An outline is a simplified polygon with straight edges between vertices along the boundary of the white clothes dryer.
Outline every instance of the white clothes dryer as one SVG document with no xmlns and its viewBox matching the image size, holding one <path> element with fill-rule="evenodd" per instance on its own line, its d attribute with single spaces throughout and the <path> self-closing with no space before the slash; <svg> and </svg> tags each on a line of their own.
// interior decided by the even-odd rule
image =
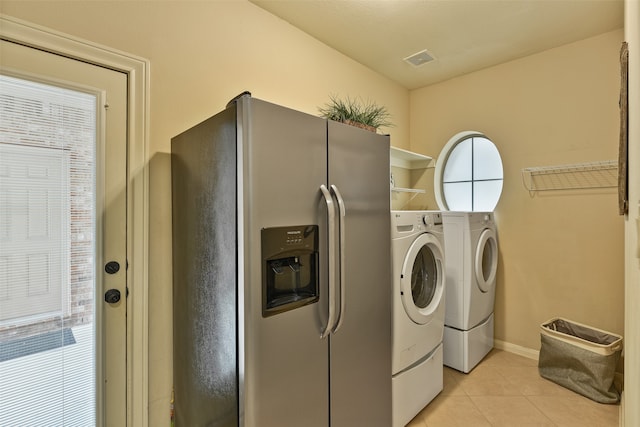
<svg viewBox="0 0 640 427">
<path fill-rule="evenodd" d="M 496 226 L 492 212 L 459 212 L 447 211 L 442 213 L 445 238 L 446 278 L 446 306 L 443 356 L 445 365 L 466 373 L 471 371 L 493 347 L 493 318 L 498 257 L 498 247 Z"/>
<path fill-rule="evenodd" d="M 444 331 L 445 303 L 445 266 L 444 235 L 441 212 L 437 211 L 391 211 L 393 324 L 392 333 L 392 401 L 393 427 L 403 427 L 422 410 L 443 388 L 443 350 L 442 343 Z"/>
</svg>

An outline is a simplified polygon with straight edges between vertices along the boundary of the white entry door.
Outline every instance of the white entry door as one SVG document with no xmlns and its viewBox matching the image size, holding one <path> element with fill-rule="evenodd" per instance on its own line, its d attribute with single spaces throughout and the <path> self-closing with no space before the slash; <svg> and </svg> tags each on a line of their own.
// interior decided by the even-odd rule
<svg viewBox="0 0 640 427">
<path fill-rule="evenodd" d="M 127 74 L 2 40 L 0 47 L 0 379 L 0 425 L 61 426 L 125 426 L 127 401 L 126 374 L 127 171 Z"/>
</svg>

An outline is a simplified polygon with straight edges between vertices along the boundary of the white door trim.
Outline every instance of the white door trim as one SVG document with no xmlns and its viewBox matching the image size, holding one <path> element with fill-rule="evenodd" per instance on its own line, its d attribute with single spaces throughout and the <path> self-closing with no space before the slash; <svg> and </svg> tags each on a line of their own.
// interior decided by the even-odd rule
<svg viewBox="0 0 640 427">
<path fill-rule="evenodd" d="M 127 425 L 144 427 L 148 426 L 148 209 L 148 185 L 149 73 L 149 61 L 141 58 L 5 15 L 0 15 L 0 38 L 40 49 L 122 72 L 128 75 L 128 178 L 128 209 L 127 216 L 129 227 L 127 239 L 128 263 L 128 277 L 127 286 L 130 292 L 127 302 L 127 360 Z"/>
<path fill-rule="evenodd" d="M 624 371 L 625 377 L 621 424 L 627 426 L 640 426 L 640 407 L 637 403 L 640 398 L 640 337 L 640 314 L 637 309 L 637 302 L 640 297 L 640 223 L 640 155 L 640 87 L 637 77 L 640 72 L 640 46 L 638 42 L 640 35 L 640 2 L 632 0 L 625 0 L 625 38 L 629 45 L 628 118 L 629 116 L 628 133 L 629 208 L 629 212 L 625 219 L 625 350 Z"/>
</svg>

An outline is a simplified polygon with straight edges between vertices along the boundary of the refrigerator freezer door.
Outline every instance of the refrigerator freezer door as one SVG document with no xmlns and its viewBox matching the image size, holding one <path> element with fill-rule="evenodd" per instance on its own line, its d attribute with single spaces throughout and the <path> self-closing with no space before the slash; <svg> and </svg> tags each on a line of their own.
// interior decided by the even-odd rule
<svg viewBox="0 0 640 427">
<path fill-rule="evenodd" d="M 320 118 L 255 99 L 248 98 L 239 102 L 239 149 L 242 153 L 241 175 L 243 181 L 239 189 L 239 222 L 242 226 L 243 237 L 240 241 L 239 258 L 243 286 L 244 306 L 244 325 L 241 329 L 242 352 L 244 380 L 241 384 L 241 425 L 290 427 L 309 426 L 328 427 L 328 339 L 321 339 L 320 335 L 327 321 L 327 208 L 319 187 L 327 181 L 326 150 L 326 122 Z M 319 301 L 267 317 L 262 316 L 262 260 L 260 243 L 262 228 L 318 225 Z"/>
<path fill-rule="evenodd" d="M 370 426 L 388 427 L 392 424 L 391 404 L 391 277 L 389 187 L 389 137 L 380 135 L 336 122 L 328 121 L 329 184 L 336 187 L 344 200 L 345 214 L 345 231 L 343 251 L 343 299 L 339 305 L 344 307 L 340 315 L 341 325 L 330 338 L 331 378 L 331 427 Z"/>
</svg>

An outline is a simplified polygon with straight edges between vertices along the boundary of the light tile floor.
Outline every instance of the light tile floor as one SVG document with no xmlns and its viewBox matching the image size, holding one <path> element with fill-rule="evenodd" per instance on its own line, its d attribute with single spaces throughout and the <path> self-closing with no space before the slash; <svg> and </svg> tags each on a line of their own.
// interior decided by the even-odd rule
<svg viewBox="0 0 640 427">
<path fill-rule="evenodd" d="M 507 352 L 494 349 L 471 373 L 466 374 L 444 367 L 444 390 L 408 424 L 408 427 L 527 427 L 531 426 L 570 427 L 618 427 L 619 406 L 600 404 L 562 387 L 539 376 L 536 361 Z"/>
</svg>

